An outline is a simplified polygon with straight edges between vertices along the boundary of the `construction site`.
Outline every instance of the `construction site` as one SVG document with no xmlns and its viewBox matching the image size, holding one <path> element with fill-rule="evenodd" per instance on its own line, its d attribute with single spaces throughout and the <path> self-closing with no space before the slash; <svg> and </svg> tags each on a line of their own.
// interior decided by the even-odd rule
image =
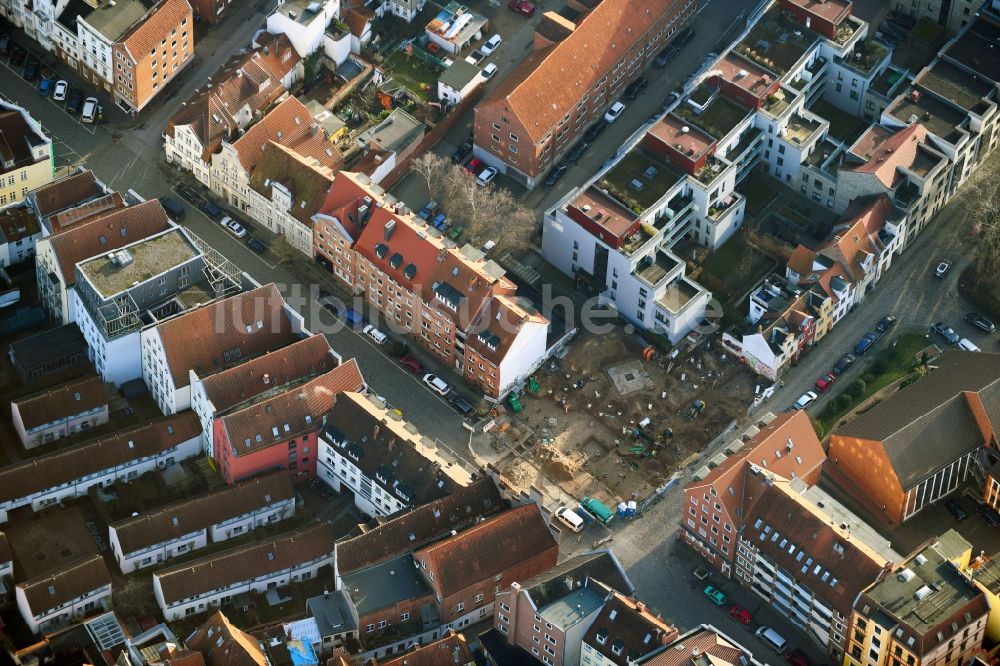
<svg viewBox="0 0 1000 666">
<path fill-rule="evenodd" d="M 493 427 L 478 438 L 472 449 L 491 464 L 513 489 L 528 493 L 533 486 L 562 504 L 585 497 L 597 498 L 608 506 L 649 497 L 679 468 L 689 465 L 714 438 L 745 413 L 753 397 L 757 381 L 736 357 L 708 344 L 686 354 L 661 355 L 641 339 L 618 328 L 601 336 L 581 332 L 562 357 L 552 359 L 529 380 L 522 391 L 506 402 Z"/>
</svg>

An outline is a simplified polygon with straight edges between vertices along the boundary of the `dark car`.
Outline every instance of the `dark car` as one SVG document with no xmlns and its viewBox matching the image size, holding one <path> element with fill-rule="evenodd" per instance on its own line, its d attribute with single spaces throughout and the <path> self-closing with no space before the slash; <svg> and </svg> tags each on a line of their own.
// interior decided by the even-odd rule
<svg viewBox="0 0 1000 666">
<path fill-rule="evenodd" d="M 665 67 L 669 61 L 677 52 L 677 46 L 671 45 L 660 51 L 656 58 L 654 60 L 654 66 L 661 68 Z"/>
<path fill-rule="evenodd" d="M 596 122 L 588 128 L 584 135 L 584 141 L 589 143 L 594 141 L 604 130 L 607 126 L 607 122 L 602 119 Z"/>
<path fill-rule="evenodd" d="M 546 186 L 551 187 L 555 185 L 562 177 L 568 169 L 568 165 L 564 163 L 560 163 L 551 170 L 547 176 L 544 182 Z"/>
<path fill-rule="evenodd" d="M 569 152 L 566 157 L 567 161 L 571 163 L 577 162 L 584 154 L 589 147 L 589 143 L 584 140 L 576 144 Z"/>
<path fill-rule="evenodd" d="M 883 21 L 879 26 L 879 31 L 894 39 L 902 41 L 902 40 L 906 39 L 906 31 L 900 27 L 888 21 Z"/>
<path fill-rule="evenodd" d="M 946 339 L 951 344 L 957 344 L 961 337 L 949 326 L 943 322 L 936 322 L 931 326 L 931 330 Z"/>
<path fill-rule="evenodd" d="M 11 43 L 9 48 L 10 52 L 10 62 L 12 66 L 19 67 L 24 64 L 28 56 L 27 50 L 23 47 L 15 43 Z"/>
<path fill-rule="evenodd" d="M 688 43 L 693 39 L 694 35 L 694 31 L 693 27 L 687 27 L 683 32 L 679 34 L 674 43 L 678 48 L 682 47 Z"/>
<path fill-rule="evenodd" d="M 246 243 L 249 248 L 255 252 L 259 254 L 265 253 L 267 249 L 267 245 L 258 238 L 251 234 L 246 238 Z"/>
<path fill-rule="evenodd" d="M 797 648 L 790 650 L 785 653 L 785 660 L 792 666 L 811 666 L 811 663 L 805 653 Z"/>
<path fill-rule="evenodd" d="M 452 407 L 460 414 L 464 417 L 467 417 L 473 414 L 474 410 L 470 403 L 468 402 L 456 393 L 453 393 L 449 401 Z"/>
<path fill-rule="evenodd" d="M 878 338 L 877 334 L 873 333 L 868 333 L 861 338 L 854 348 L 854 354 L 858 356 L 863 355 L 873 347 Z"/>
<path fill-rule="evenodd" d="M 847 353 L 839 359 L 832 369 L 833 373 L 838 376 L 842 374 L 856 362 L 857 358 L 853 353 Z"/>
<path fill-rule="evenodd" d="M 916 24 L 916 19 L 913 17 L 902 13 L 898 11 L 890 11 L 886 19 L 898 25 L 907 30 L 914 28 Z"/>
<path fill-rule="evenodd" d="M 460 164 L 469 156 L 473 149 L 473 144 L 471 140 L 466 140 L 460 147 L 456 149 L 451 158 L 453 163 Z"/>
<path fill-rule="evenodd" d="M 175 221 L 182 221 L 186 215 L 186 209 L 181 203 L 176 200 L 165 196 L 158 199 L 164 209 Z"/>
<path fill-rule="evenodd" d="M 965 318 L 967 322 L 986 333 L 991 333 L 995 330 L 995 326 L 992 321 L 982 314 L 974 312 L 968 312 Z"/>
<path fill-rule="evenodd" d="M 9 53 L 11 42 L 10 36 L 4 34 L 0 34 L 0 55 L 6 55 Z"/>
<path fill-rule="evenodd" d="M 23 78 L 28 81 L 33 81 L 39 78 L 41 66 L 39 61 L 33 57 L 28 59 L 24 67 L 23 74 Z"/>
<path fill-rule="evenodd" d="M 639 77 L 627 86 L 624 92 L 623 97 L 627 100 L 633 100 L 639 96 L 648 86 L 648 80 L 644 77 Z"/>
<path fill-rule="evenodd" d="M 66 106 L 65 105 L 66 111 L 72 114 L 79 114 L 85 98 L 83 91 L 76 89 L 71 89 L 67 97 Z"/>
<path fill-rule="evenodd" d="M 992 527 L 1000 527 L 1000 514 L 990 506 L 983 504 L 977 506 L 977 511 L 988 524 Z"/>
<path fill-rule="evenodd" d="M 405 355 L 400 358 L 400 364 L 415 375 L 420 375 L 423 371 L 423 366 L 418 360 L 409 355 Z"/>
<path fill-rule="evenodd" d="M 891 329 L 897 322 L 897 318 L 891 315 L 887 315 L 880 320 L 876 326 L 876 330 L 880 333 L 884 333 Z"/>
<path fill-rule="evenodd" d="M 957 498 L 950 498 L 945 501 L 945 506 L 948 511 L 955 519 L 955 520 L 960 522 L 966 520 L 967 516 L 967 513 L 961 503 Z"/>
<path fill-rule="evenodd" d="M 200 206 L 201 210 L 211 217 L 214 218 L 218 218 L 222 212 L 220 208 L 212 202 L 208 200 L 204 200 Z"/>
</svg>

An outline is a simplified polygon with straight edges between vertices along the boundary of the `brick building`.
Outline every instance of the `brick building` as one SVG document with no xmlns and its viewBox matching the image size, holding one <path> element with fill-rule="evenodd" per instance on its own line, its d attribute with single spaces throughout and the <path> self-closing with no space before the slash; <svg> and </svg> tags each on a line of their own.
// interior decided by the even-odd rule
<svg viewBox="0 0 1000 666">
<path fill-rule="evenodd" d="M 629 81 L 636 77 L 652 57 L 693 18 L 700 5 L 692 0 L 611 0 L 599 3 L 574 22 L 552 12 L 546 12 L 535 31 L 534 50 L 475 108 L 474 139 L 476 156 L 531 189 L 546 171 L 557 162 L 593 120 L 601 118 Z"/>
<path fill-rule="evenodd" d="M 161 0 L 146 15 L 142 21 L 135 24 L 113 45 L 114 95 L 116 104 L 129 111 L 140 111 L 186 66 L 191 62 L 194 54 L 194 35 L 193 14 L 188 0 Z"/>
</svg>

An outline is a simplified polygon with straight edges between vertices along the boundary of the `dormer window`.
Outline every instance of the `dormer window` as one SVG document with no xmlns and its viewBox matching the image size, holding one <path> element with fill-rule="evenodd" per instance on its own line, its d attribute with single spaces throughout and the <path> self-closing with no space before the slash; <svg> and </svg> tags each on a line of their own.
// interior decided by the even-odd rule
<svg viewBox="0 0 1000 666">
<path fill-rule="evenodd" d="M 609 635 L 609 631 L 605 628 L 601 628 L 597 633 L 595 637 L 596 641 L 601 645 L 605 645 Z"/>
</svg>

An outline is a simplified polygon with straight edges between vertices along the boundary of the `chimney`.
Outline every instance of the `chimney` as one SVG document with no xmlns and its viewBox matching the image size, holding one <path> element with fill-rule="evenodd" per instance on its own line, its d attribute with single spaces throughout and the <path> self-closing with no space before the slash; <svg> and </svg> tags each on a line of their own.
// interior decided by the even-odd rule
<svg viewBox="0 0 1000 666">
<path fill-rule="evenodd" d="M 373 429 L 373 440 L 377 439 L 378 436 L 380 432 L 380 424 L 376 423 Z"/>
<path fill-rule="evenodd" d="M 269 374 L 268 373 L 264 373 L 263 378 L 263 383 L 267 386 L 270 382 Z"/>
<path fill-rule="evenodd" d="M 640 614 L 644 612 L 646 608 L 644 603 L 642 602 L 637 602 L 636 605 L 636 609 Z"/>
</svg>

